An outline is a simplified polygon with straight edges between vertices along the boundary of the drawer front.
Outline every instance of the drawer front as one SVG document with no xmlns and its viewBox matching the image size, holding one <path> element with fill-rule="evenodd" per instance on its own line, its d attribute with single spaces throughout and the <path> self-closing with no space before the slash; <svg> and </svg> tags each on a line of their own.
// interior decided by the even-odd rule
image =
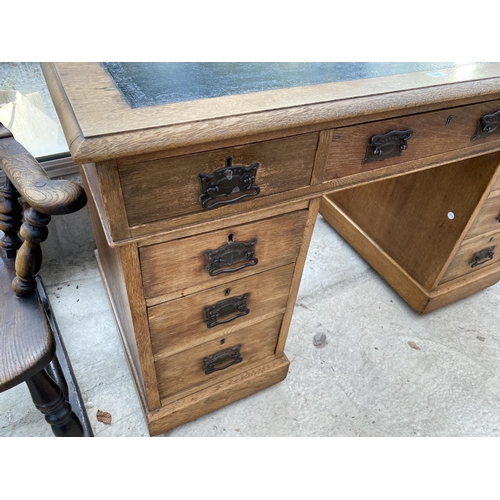
<svg viewBox="0 0 500 500">
<path fill-rule="evenodd" d="M 235 376 L 270 358 L 274 355 L 282 319 L 280 315 L 230 334 L 218 337 L 193 348 L 159 360 L 155 364 L 160 395 L 161 398 L 169 397 L 181 391 L 200 390 L 206 386 L 212 385 L 230 377 Z"/>
<path fill-rule="evenodd" d="M 294 262 L 298 255 L 307 218 L 307 210 L 292 213 L 243 225 L 235 226 L 222 230 L 170 242 L 139 248 L 143 280 L 144 292 L 147 299 L 168 295 L 167 300 L 185 295 L 184 290 L 191 287 L 202 289 Z"/>
<path fill-rule="evenodd" d="M 252 323 L 258 323 L 261 318 L 282 314 L 286 306 L 294 268 L 294 263 L 272 270 L 257 274 L 149 308 L 148 312 L 153 352 L 156 355 L 184 350 L 216 337 L 225 332 L 238 330 Z"/>
<path fill-rule="evenodd" d="M 130 165 L 118 165 L 124 201 L 129 224 L 131 227 L 156 221 L 211 210 L 214 219 L 218 218 L 230 207 L 244 203 L 247 210 L 259 206 L 259 200 L 266 196 L 308 186 L 310 183 L 318 137 L 315 133 L 242 146 L 152 161 Z M 258 164 L 250 173 L 250 167 Z"/>
<path fill-rule="evenodd" d="M 474 238 L 463 242 L 455 256 L 452 260 L 441 280 L 440 284 L 473 272 L 479 272 L 484 269 L 497 264 L 500 260 L 500 232 L 492 235 Z"/>
<path fill-rule="evenodd" d="M 498 230 L 500 230 L 500 190 L 492 191 L 482 206 L 466 236 L 466 240 L 486 233 Z"/>
<path fill-rule="evenodd" d="M 500 175 L 498 174 L 497 173 L 497 177 L 491 188 L 492 193 L 494 191 L 500 190 Z"/>
<path fill-rule="evenodd" d="M 333 136 L 327 159 L 325 171 L 325 181 L 431 156 L 473 146 L 482 142 L 500 141 L 500 135 L 494 134 L 488 137 L 471 140 L 476 131 L 481 118 L 486 114 L 493 113 L 500 109 L 500 100 L 491 102 L 402 117 L 338 129 L 333 132 Z M 400 134 L 386 135 L 393 131 L 405 132 L 411 130 L 411 137 Z M 379 143 L 379 155 L 374 154 L 374 148 L 371 144 L 372 140 Z M 392 153 L 401 153 L 400 156 L 386 156 Z"/>
</svg>

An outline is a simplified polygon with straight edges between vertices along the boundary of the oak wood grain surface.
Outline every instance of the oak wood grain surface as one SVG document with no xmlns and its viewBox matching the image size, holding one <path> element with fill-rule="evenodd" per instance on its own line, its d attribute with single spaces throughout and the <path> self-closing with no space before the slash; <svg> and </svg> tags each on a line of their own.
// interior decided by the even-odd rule
<svg viewBox="0 0 500 500">
<path fill-rule="evenodd" d="M 151 435 L 156 435 L 195 419 L 201 416 L 283 381 L 286 377 L 290 363 L 284 355 L 261 364 L 257 362 L 254 367 L 229 378 L 209 385 L 203 389 L 190 393 L 180 398 L 176 396 L 162 399 L 162 407 L 156 411 L 148 414 L 148 424 Z"/>
<path fill-rule="evenodd" d="M 456 278 L 471 273 L 477 272 L 486 268 L 497 264 L 500 260 L 500 231 L 492 234 L 483 235 L 464 241 L 461 245 L 447 268 L 440 281 L 440 285 Z M 479 260 L 479 265 L 472 267 L 473 260 L 476 254 L 485 249 L 495 247 L 493 251 L 493 257 L 490 259 L 484 258 Z"/>
<path fill-rule="evenodd" d="M 143 247 L 139 249 L 145 295 L 147 300 L 158 297 L 155 301 L 148 300 L 148 305 L 152 305 L 156 302 L 170 300 L 204 288 L 213 286 L 294 262 L 297 257 L 308 212 L 303 210 L 288 214 L 247 224 L 232 226 L 212 233 L 199 235 L 156 245 Z M 257 264 L 232 272 L 226 272 L 216 275 L 210 275 L 207 268 L 208 264 L 206 253 L 239 242 L 249 242 L 256 239 L 254 247 Z M 235 265 L 222 267 L 221 271 L 231 269 L 250 262 L 240 262 Z"/>
<path fill-rule="evenodd" d="M 131 233 L 127 219 L 127 215 L 124 204 L 122 188 L 119 175 L 118 166 L 114 160 L 110 160 L 94 165 L 89 165 L 87 169 L 91 174 L 92 183 L 94 187 L 98 192 L 97 196 L 100 203 L 96 205 L 104 211 L 102 219 L 107 222 L 107 226 L 111 232 L 111 237 L 114 241 L 130 237 Z"/>
<path fill-rule="evenodd" d="M 262 317 L 283 313 L 287 302 L 294 264 L 290 264 L 282 267 L 243 278 L 149 308 L 148 312 L 153 350 L 156 359 L 161 356 L 165 356 L 172 352 L 182 350 L 200 343 L 209 338 L 213 338 L 242 328 L 251 323 L 258 323 Z M 204 318 L 204 309 L 227 299 L 242 296 L 248 294 L 246 303 L 249 313 L 243 316 L 238 317 L 232 321 L 209 328 Z M 227 319 L 229 316 L 220 319 Z"/>
<path fill-rule="evenodd" d="M 56 352 L 56 347 L 47 318 L 37 293 L 19 299 L 14 293 L 11 287 L 11 283 L 15 275 L 13 259 L 6 259 L 0 258 L 0 392 L 10 389 L 33 375 L 48 364 Z"/>
<path fill-rule="evenodd" d="M 497 283 L 500 279 L 500 266 L 490 266 L 483 269 L 479 269 L 475 272 L 449 281 L 439 285 L 431 292 L 431 297 L 424 312 L 428 313 L 438 309 L 454 302 L 465 298 L 473 294 Z"/>
<path fill-rule="evenodd" d="M 471 139 L 475 133 L 480 119 L 486 114 L 500 110 L 500 100 L 485 103 L 408 116 L 350 127 L 340 128 L 333 132 L 331 146 L 325 168 L 325 179 L 340 178 L 351 174 L 375 169 L 451 151 L 455 151 L 469 147 L 475 144 Z M 412 130 L 412 136 L 407 142 L 409 147 L 399 156 L 385 159 L 381 161 L 369 162 L 361 164 L 366 154 L 368 141 L 373 135 L 385 134 L 393 130 L 408 130 Z M 484 139 L 477 139 L 482 143 L 496 141 L 500 141 L 500 137 L 494 135 Z"/>
<path fill-rule="evenodd" d="M 173 354 L 156 362 L 159 384 L 160 396 L 164 398 L 180 392 L 189 392 L 194 388 L 198 391 L 207 386 L 236 375 L 248 370 L 257 363 L 263 363 L 270 360 L 274 355 L 282 316 L 276 316 L 272 318 L 231 333 L 220 336 L 190 349 Z M 235 364 L 221 371 L 217 371 L 207 375 L 203 367 L 203 358 L 221 351 L 241 344 L 240 352 L 243 362 Z"/>
<path fill-rule="evenodd" d="M 325 218 L 353 247 L 394 290 L 418 313 L 428 313 L 475 293 L 496 283 L 500 278 L 500 268 L 496 266 L 490 266 L 451 280 L 439 285 L 432 290 L 427 290 L 411 276 L 407 272 L 400 264 L 391 257 L 361 228 L 355 223 L 332 202 L 329 196 L 322 197 L 320 211 Z"/>
<path fill-rule="evenodd" d="M 122 327 L 122 318 L 115 302 L 117 296 L 112 293 L 104 268 L 100 264 L 100 269 L 120 334 L 125 346 L 125 352 L 140 396 L 145 417 L 151 436 L 157 435 L 204 415 L 208 412 L 215 410 L 282 381 L 288 373 L 289 362 L 286 356 L 274 357 L 268 362 L 258 363 L 252 368 L 237 375 L 231 374 L 231 377 L 206 386 L 204 389 L 198 390 L 193 389 L 186 394 L 175 394 L 160 401 L 154 406 L 155 399 L 147 399 L 140 385 L 137 385 L 140 375 L 141 365 L 135 363 L 127 346 L 126 335 Z"/>
<path fill-rule="evenodd" d="M 361 227 L 354 221 L 328 196 L 324 196 L 321 200 L 320 213 L 330 224 L 394 289 L 400 296 L 418 312 L 422 312 L 427 306 L 429 299 L 429 292 L 415 279 L 394 259 Z"/>
<path fill-rule="evenodd" d="M 105 70 L 97 63 L 45 63 L 43 69 L 73 157 L 77 163 L 90 163 L 83 168 L 92 198 L 92 212 L 104 277 L 120 321 L 151 434 L 160 433 L 284 379 L 289 365 L 283 353 L 319 204 L 336 227 L 412 306 L 422 313 L 490 285 L 500 274 L 492 263 L 467 276 L 455 271 L 457 257 L 476 236 L 461 242 L 475 221 L 483 228 L 481 207 L 496 181 L 500 136 L 470 141 L 482 115 L 500 109 L 500 63 L 474 64 L 433 74 L 426 72 L 251 93 L 131 109 Z M 199 173 L 211 173 L 230 164 L 247 166 L 259 161 L 256 181 L 261 193 L 238 203 L 210 210 L 201 207 Z M 214 279 L 206 276 L 204 252 L 230 242 L 231 238 L 246 240 L 257 235 L 258 266 Z M 401 157 L 361 165 L 370 136 L 394 129 L 412 128 L 413 135 Z M 249 292 L 247 303 L 251 313 L 208 329 L 203 307 Z M 203 357 L 241 342 L 244 361 L 207 376 L 202 369 Z"/>
<path fill-rule="evenodd" d="M 42 68 L 58 113 L 64 123 L 65 134 L 73 157 L 78 164 L 88 162 L 168 150 L 178 150 L 184 147 L 195 148 L 208 143 L 218 147 L 241 143 L 242 138 L 249 142 L 314 130 L 329 128 L 328 123 L 336 122 L 340 125 L 358 123 L 371 115 L 380 119 L 392 113 L 400 114 L 402 109 L 418 112 L 419 107 L 445 106 L 451 100 L 458 104 L 463 104 L 500 97 L 499 86 L 500 64 L 471 65 L 468 69 L 449 69 L 438 78 L 425 72 L 363 80 L 318 85 L 201 100 L 191 102 L 132 109 L 128 106 L 106 71 L 97 63 L 43 63 Z"/>
<path fill-rule="evenodd" d="M 498 190 L 500 190 L 500 172 L 495 179 L 491 187 L 491 191 L 494 192 L 495 192 Z"/>
<path fill-rule="evenodd" d="M 313 233 L 314 227 L 317 217 L 321 199 L 317 198 L 309 202 L 307 221 L 302 235 L 299 254 L 296 261 L 289 293 L 280 333 L 278 344 L 276 350 L 276 355 L 279 356 L 283 355 L 289 329 L 293 316 L 293 312 L 299 289 L 303 270 L 307 259 L 309 244 Z"/>
<path fill-rule="evenodd" d="M 120 248 L 113 248 L 108 245 L 95 202 L 94 198 L 90 195 L 88 207 L 97 247 L 100 271 L 107 289 L 109 298 L 118 320 L 120 333 L 138 392 L 144 408 L 151 410 L 160 406 L 160 400 L 158 392 L 153 358 L 149 336 L 149 325 L 146 315 L 144 297 L 138 294 L 133 303 L 130 303 L 128 288 L 134 285 L 132 279 L 128 277 L 129 269 L 123 259 Z M 87 177 L 83 175 L 83 180 L 88 190 Z M 130 248 L 124 258 L 131 253 Z M 133 306 L 135 314 L 131 311 Z"/>
<path fill-rule="evenodd" d="M 119 172 L 126 212 L 130 227 L 162 219 L 200 212 L 211 213 L 213 218 L 223 217 L 226 207 L 218 207 L 208 211 L 204 209 L 199 199 L 202 193 L 199 173 L 209 174 L 225 167 L 227 159 L 231 158 L 232 164 L 248 167 L 255 162 L 259 163 L 255 183 L 260 189 L 260 193 L 254 197 L 249 197 L 242 201 L 237 209 L 244 203 L 254 208 L 258 207 L 261 199 L 270 195 L 309 185 L 313 167 L 318 138 L 316 133 L 307 135 L 203 153 L 123 166 L 119 164 Z M 235 210 L 234 205 L 230 205 L 229 210 Z M 143 202 L 147 197 L 148 203 Z"/>
<path fill-rule="evenodd" d="M 488 233 L 500 230 L 500 190 L 496 190 L 491 192 L 481 208 L 466 236 L 465 239 L 473 238 L 482 234 Z"/>
<path fill-rule="evenodd" d="M 109 220 L 101 215 L 106 232 L 109 243 L 113 246 L 127 244 L 133 241 L 137 242 L 167 239 L 173 239 L 175 234 L 179 235 L 196 232 L 205 232 L 210 228 L 221 227 L 231 224 L 231 220 L 244 218 L 250 220 L 254 217 L 260 217 L 270 209 L 278 212 L 287 210 L 291 203 L 305 203 L 328 192 L 332 192 L 386 178 L 404 175 L 410 172 L 431 168 L 462 159 L 475 157 L 482 154 L 500 150 L 500 141 L 491 141 L 485 144 L 480 143 L 457 151 L 452 151 L 414 160 L 387 166 L 381 166 L 373 170 L 354 174 L 320 183 L 262 197 L 258 202 L 258 209 L 252 202 L 248 203 L 244 200 L 245 208 L 244 212 L 238 204 L 232 206 L 220 207 L 216 209 L 217 218 L 214 218 L 214 211 L 195 212 L 190 214 L 155 221 L 130 228 L 130 236 L 123 239 L 113 239 L 110 225 L 115 219 L 119 228 L 123 225 L 122 219 L 115 217 Z M 117 206 L 115 211 L 110 207 L 110 214 L 118 214 L 123 210 L 122 206 Z"/>
<path fill-rule="evenodd" d="M 28 204 L 39 212 L 49 215 L 68 214 L 81 209 L 86 203 L 86 196 L 82 187 L 76 183 L 66 180 L 52 180 L 45 172 L 40 165 L 26 149 L 10 135 L 3 133 L 3 137 L 0 141 L 0 168 L 5 171 L 7 176 Z M 0 123 L 0 131 L 6 128 Z"/>
<path fill-rule="evenodd" d="M 487 195 L 486 190 L 498 166 L 498 155 L 483 156 L 404 176 L 386 180 L 333 194 L 329 196 L 352 220 L 361 227 L 396 261 L 427 290 L 432 290 L 442 274 L 447 263 L 460 243 L 461 234 L 465 231 L 480 200 Z"/>
</svg>

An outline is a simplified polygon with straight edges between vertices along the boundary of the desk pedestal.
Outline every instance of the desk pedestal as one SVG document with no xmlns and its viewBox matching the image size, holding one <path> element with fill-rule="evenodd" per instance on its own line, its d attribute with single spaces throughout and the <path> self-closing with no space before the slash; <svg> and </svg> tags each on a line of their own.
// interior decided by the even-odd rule
<svg viewBox="0 0 500 500">
<path fill-rule="evenodd" d="M 492 285 L 500 279 L 500 202 L 499 153 L 493 153 L 400 177 L 385 180 L 328 195 L 322 199 L 320 213 L 395 290 L 418 313 L 429 312 Z"/>
</svg>

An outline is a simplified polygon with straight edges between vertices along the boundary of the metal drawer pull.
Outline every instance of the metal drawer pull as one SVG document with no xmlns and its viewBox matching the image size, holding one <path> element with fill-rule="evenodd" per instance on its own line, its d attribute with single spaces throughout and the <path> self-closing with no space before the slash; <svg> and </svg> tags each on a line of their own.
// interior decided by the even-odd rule
<svg viewBox="0 0 500 500">
<path fill-rule="evenodd" d="M 493 246 L 480 250 L 479 252 L 475 253 L 470 263 L 472 268 L 474 268 L 479 265 L 483 264 L 493 259 L 495 246 Z"/>
<path fill-rule="evenodd" d="M 216 170 L 211 174 L 202 173 L 198 174 L 201 181 L 201 194 L 199 199 L 202 203 L 203 208 L 210 209 L 220 206 L 234 203 L 246 197 L 259 195 L 260 191 L 259 185 L 255 184 L 257 169 L 259 166 L 259 162 L 253 162 L 250 166 L 246 167 L 242 165 L 231 165 L 231 160 L 228 158 L 228 165 L 220 169 Z"/>
<path fill-rule="evenodd" d="M 475 134 L 471 137 L 471 141 L 480 138 L 485 138 L 491 135 L 500 134 L 500 110 L 499 110 L 491 114 L 485 114 L 480 120 L 477 128 Z"/>
<path fill-rule="evenodd" d="M 203 369 L 205 370 L 205 374 L 209 375 L 215 371 L 223 370 L 235 364 L 242 362 L 243 360 L 240 354 L 241 343 L 239 345 L 229 348 L 225 349 L 207 357 L 203 358 Z M 227 363 L 222 366 L 217 367 L 216 365 L 224 363 Z"/>
<path fill-rule="evenodd" d="M 408 148 L 407 141 L 412 137 L 413 133 L 412 129 L 408 129 L 406 130 L 393 130 L 385 134 L 375 135 L 370 138 L 368 142 L 365 158 L 362 160 L 362 164 L 375 161 L 381 161 L 387 158 L 401 156 L 402 152 Z"/>
<path fill-rule="evenodd" d="M 255 256 L 255 247 L 257 240 L 255 238 L 247 242 L 230 242 L 222 246 L 215 250 L 205 250 L 207 264 L 205 268 L 211 276 L 216 276 L 223 273 L 235 272 L 244 268 L 257 265 L 258 260 Z M 240 262 L 244 263 L 236 267 L 231 267 Z"/>
<path fill-rule="evenodd" d="M 207 324 L 207 328 L 211 328 L 215 326 L 233 321 L 239 317 L 247 315 L 250 311 L 247 307 L 246 303 L 249 293 L 246 294 L 222 300 L 211 306 L 206 306 L 204 309 L 204 320 Z M 232 316 L 221 320 L 218 319 L 232 314 L 237 313 Z"/>
</svg>

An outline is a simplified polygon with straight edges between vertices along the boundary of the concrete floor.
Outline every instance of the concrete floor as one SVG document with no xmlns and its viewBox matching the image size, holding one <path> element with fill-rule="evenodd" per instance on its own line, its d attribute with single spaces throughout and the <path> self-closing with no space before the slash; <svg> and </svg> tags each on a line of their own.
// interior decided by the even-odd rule
<svg viewBox="0 0 500 500">
<path fill-rule="evenodd" d="M 286 348 L 291 365 L 288 377 L 280 384 L 168 432 L 165 436 L 183 437 L 190 436 L 498 436 L 500 432 L 500 336 L 497 326 L 500 319 L 500 284 L 425 316 L 416 315 L 399 297 L 341 238 L 319 215 L 311 244 Z M 147 429 L 90 245 L 82 245 L 82 252 L 47 262 L 41 273 L 80 386 L 95 436 L 148 436 Z M 0 395 L 0 436 L 50 436 L 51 432 L 31 402 L 26 388 L 21 386 Z M 100 423 L 96 417 L 98 409 L 112 414 L 112 424 Z M 312 340 L 318 333 L 325 333 L 327 343 L 319 348 Z M 412 348 L 408 342 L 414 342 L 420 349 Z"/>
</svg>

